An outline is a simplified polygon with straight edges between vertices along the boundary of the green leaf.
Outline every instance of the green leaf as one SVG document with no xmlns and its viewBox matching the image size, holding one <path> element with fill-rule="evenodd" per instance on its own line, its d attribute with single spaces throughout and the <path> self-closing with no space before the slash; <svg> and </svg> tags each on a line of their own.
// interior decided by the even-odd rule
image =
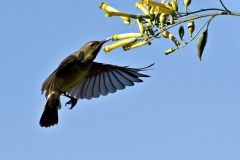
<svg viewBox="0 0 240 160">
<path fill-rule="evenodd" d="M 201 61 L 202 56 L 205 46 L 207 42 L 208 34 L 208 27 L 199 38 L 197 42 L 197 49 L 198 53 L 197 53 L 200 60 Z"/>
</svg>

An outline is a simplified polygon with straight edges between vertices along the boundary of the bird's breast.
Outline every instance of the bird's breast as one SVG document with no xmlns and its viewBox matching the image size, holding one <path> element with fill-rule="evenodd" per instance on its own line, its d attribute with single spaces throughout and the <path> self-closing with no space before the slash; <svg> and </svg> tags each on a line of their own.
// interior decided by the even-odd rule
<svg viewBox="0 0 240 160">
<path fill-rule="evenodd" d="M 67 92 L 78 85 L 79 84 L 83 81 L 83 80 L 88 74 L 91 67 L 92 63 L 87 63 L 85 64 L 78 65 L 74 66 L 70 71 L 69 69 L 68 77 L 65 77 L 63 85 L 61 90 L 63 91 L 61 92 Z"/>
</svg>

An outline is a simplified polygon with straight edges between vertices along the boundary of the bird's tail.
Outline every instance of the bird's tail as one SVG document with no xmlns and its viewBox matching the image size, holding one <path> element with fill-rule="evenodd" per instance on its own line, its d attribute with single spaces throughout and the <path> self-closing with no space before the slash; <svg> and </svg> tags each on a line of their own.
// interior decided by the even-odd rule
<svg viewBox="0 0 240 160">
<path fill-rule="evenodd" d="M 39 123 L 41 127 L 49 127 L 57 124 L 58 122 L 58 109 L 62 108 L 61 107 L 60 99 L 60 95 L 58 94 L 54 94 L 54 93 L 50 95 L 49 95 L 47 99 L 47 101 L 45 105 L 44 110 L 40 119 L 40 122 Z"/>
</svg>

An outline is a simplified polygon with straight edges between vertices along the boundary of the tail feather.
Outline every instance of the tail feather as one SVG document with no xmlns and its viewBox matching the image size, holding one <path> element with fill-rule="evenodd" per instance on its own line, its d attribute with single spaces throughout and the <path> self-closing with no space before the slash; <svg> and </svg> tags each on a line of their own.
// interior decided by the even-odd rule
<svg viewBox="0 0 240 160">
<path fill-rule="evenodd" d="M 53 126 L 57 124 L 58 124 L 58 110 L 59 108 L 60 110 L 61 106 L 59 98 L 55 99 L 49 98 L 47 101 L 39 123 L 41 127 L 48 127 Z"/>
</svg>

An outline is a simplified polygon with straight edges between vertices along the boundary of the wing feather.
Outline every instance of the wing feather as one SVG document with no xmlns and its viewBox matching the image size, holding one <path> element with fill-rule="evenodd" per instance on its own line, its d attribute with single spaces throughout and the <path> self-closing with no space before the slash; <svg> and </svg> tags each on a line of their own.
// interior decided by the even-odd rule
<svg viewBox="0 0 240 160">
<path fill-rule="evenodd" d="M 74 97 L 78 99 L 86 99 L 97 98 L 101 95 L 105 96 L 109 93 L 114 93 L 118 90 L 126 89 L 124 88 L 127 86 L 132 86 L 137 82 L 144 82 L 139 78 L 144 77 L 151 77 L 149 76 L 138 72 L 145 71 L 155 64 L 152 64 L 146 67 L 142 68 L 130 68 L 126 66 L 119 66 L 113 65 L 94 62 L 93 62 L 92 66 L 88 74 L 82 82 L 67 93 L 69 95 Z"/>
</svg>

